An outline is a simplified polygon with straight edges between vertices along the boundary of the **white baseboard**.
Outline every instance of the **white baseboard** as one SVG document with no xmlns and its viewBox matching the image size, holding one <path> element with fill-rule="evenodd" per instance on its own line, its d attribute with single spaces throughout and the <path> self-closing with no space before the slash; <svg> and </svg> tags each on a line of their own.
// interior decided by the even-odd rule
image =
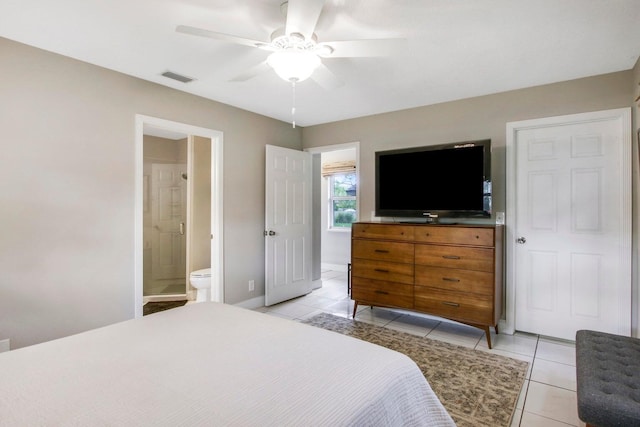
<svg viewBox="0 0 640 427">
<path fill-rule="evenodd" d="M 255 309 L 266 306 L 265 305 L 265 299 L 264 295 L 260 296 L 234 304 L 233 305 L 244 308 L 249 309 Z"/>
<path fill-rule="evenodd" d="M 507 323 L 506 320 L 501 319 L 500 321 L 499 319 L 499 328 L 500 334 L 513 335 L 514 335 L 515 331 L 511 328 L 509 328 Z"/>
<path fill-rule="evenodd" d="M 348 270 L 347 264 L 339 264 L 321 263 L 321 269 L 324 270 L 338 271 L 343 272 L 347 272 Z"/>
<path fill-rule="evenodd" d="M 0 340 L 0 353 L 9 351 L 10 349 L 10 339 L 3 339 L 5 340 Z"/>
</svg>

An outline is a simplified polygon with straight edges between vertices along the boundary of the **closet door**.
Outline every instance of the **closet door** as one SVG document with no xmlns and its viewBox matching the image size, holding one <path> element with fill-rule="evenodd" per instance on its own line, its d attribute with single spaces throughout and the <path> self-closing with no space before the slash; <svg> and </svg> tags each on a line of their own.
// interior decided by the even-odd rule
<svg viewBox="0 0 640 427">
<path fill-rule="evenodd" d="M 521 122 L 513 128 L 513 143 L 507 149 L 515 151 L 510 169 L 515 174 L 508 181 L 514 188 L 509 194 L 510 204 L 515 210 L 506 214 L 511 218 L 510 251 L 513 255 L 512 278 L 515 294 L 515 330 L 573 340 L 578 329 L 590 329 L 626 335 L 630 334 L 631 314 L 631 150 L 629 110 L 616 114 L 605 112 Z"/>
</svg>

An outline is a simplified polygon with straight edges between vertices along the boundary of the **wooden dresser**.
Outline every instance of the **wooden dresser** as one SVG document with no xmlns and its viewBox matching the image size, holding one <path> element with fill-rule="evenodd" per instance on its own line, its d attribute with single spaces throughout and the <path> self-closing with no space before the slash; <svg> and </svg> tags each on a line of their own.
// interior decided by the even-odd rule
<svg viewBox="0 0 640 427">
<path fill-rule="evenodd" d="M 359 304 L 406 309 L 443 317 L 480 328 L 485 331 L 489 348 L 492 344 L 488 327 L 493 326 L 496 331 L 502 308 L 502 253 L 503 227 L 490 225 L 447 225 L 380 223 L 354 223 L 352 229 L 351 275 L 351 295 L 355 302 L 354 317 Z"/>
</svg>

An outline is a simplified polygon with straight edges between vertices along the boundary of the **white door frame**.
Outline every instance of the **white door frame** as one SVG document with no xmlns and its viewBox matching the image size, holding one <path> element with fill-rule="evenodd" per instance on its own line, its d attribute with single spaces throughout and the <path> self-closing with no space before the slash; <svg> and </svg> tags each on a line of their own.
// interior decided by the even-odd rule
<svg viewBox="0 0 640 427">
<path fill-rule="evenodd" d="M 303 149 L 312 154 L 312 156 L 323 154 L 321 153 L 350 149 L 355 149 L 356 177 L 356 210 L 357 214 L 356 221 L 361 221 L 363 216 L 360 210 L 360 141 L 351 142 L 314 147 Z M 321 222 L 315 218 L 320 218 L 321 212 L 313 212 L 314 218 L 313 222 L 314 230 L 314 237 L 316 231 L 315 227 L 321 227 Z M 321 254 L 321 239 L 317 239 L 312 242 L 313 247 L 313 251 Z M 322 287 L 322 279 L 319 277 L 312 282 L 312 287 L 314 290 Z M 318 258 L 319 265 L 315 265 L 317 260 L 314 256 L 314 268 L 317 267 L 319 272 L 321 268 L 321 255 Z M 320 198 L 320 194 L 312 194 L 314 201 L 316 197 Z M 321 209 L 325 209 L 326 206 L 322 200 Z M 318 236 L 322 236 L 322 232 L 318 232 Z M 373 221 L 373 212 L 370 217 Z"/>
<path fill-rule="evenodd" d="M 212 196 L 211 219 L 211 232 L 213 237 L 211 245 L 211 258 L 212 274 L 211 301 L 224 302 L 223 226 L 223 132 L 139 114 L 135 115 L 135 172 L 134 247 L 134 314 L 136 318 L 143 316 L 143 179 L 143 146 L 144 126 L 147 125 L 189 135 L 196 135 L 211 139 L 212 168 L 211 179 Z"/>
<path fill-rule="evenodd" d="M 360 144 L 357 140 L 356 142 L 343 143 L 339 144 L 330 145 L 308 148 L 303 150 L 313 154 L 311 155 L 319 154 L 326 152 L 336 151 L 348 149 L 355 149 L 356 154 L 355 158 L 356 164 L 356 194 L 359 196 L 360 194 L 360 169 L 359 165 L 360 161 Z M 356 205 L 357 219 L 359 222 L 361 217 L 360 206 L 360 198 L 361 197 L 356 197 Z"/>
<path fill-rule="evenodd" d="M 601 120 L 621 120 L 623 127 L 623 135 L 624 155 L 626 159 L 632 155 L 631 112 L 630 108 L 616 109 L 552 117 L 512 122 L 507 123 L 506 132 L 506 232 L 506 305 L 505 320 L 501 328 L 504 333 L 512 335 L 515 331 L 515 296 L 516 288 L 515 284 L 516 272 L 515 252 L 517 224 L 515 223 L 516 201 L 516 135 L 519 130 L 532 129 L 540 127 L 559 126 L 565 124 L 576 124 L 582 122 L 589 122 Z M 624 182 L 623 194 L 631 195 L 632 178 Z M 632 202 L 632 196 L 624 199 L 625 211 L 631 212 L 630 206 Z M 622 170 L 623 175 L 631 177 L 631 170 Z M 627 271 L 631 274 L 631 258 Z M 627 232 L 631 235 L 631 226 Z M 631 225 L 631 218 L 627 222 Z M 636 308 L 632 305 L 632 312 Z M 627 163 L 623 167 L 627 169 Z"/>
</svg>

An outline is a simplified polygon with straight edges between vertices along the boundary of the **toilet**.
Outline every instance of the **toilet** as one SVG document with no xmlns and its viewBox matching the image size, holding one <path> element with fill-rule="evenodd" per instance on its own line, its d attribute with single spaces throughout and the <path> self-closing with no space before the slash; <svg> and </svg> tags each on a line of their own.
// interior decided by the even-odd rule
<svg viewBox="0 0 640 427">
<path fill-rule="evenodd" d="M 196 302 L 210 301 L 211 275 L 211 268 L 202 269 L 191 272 L 190 277 L 190 282 L 193 287 L 197 290 Z"/>
</svg>

